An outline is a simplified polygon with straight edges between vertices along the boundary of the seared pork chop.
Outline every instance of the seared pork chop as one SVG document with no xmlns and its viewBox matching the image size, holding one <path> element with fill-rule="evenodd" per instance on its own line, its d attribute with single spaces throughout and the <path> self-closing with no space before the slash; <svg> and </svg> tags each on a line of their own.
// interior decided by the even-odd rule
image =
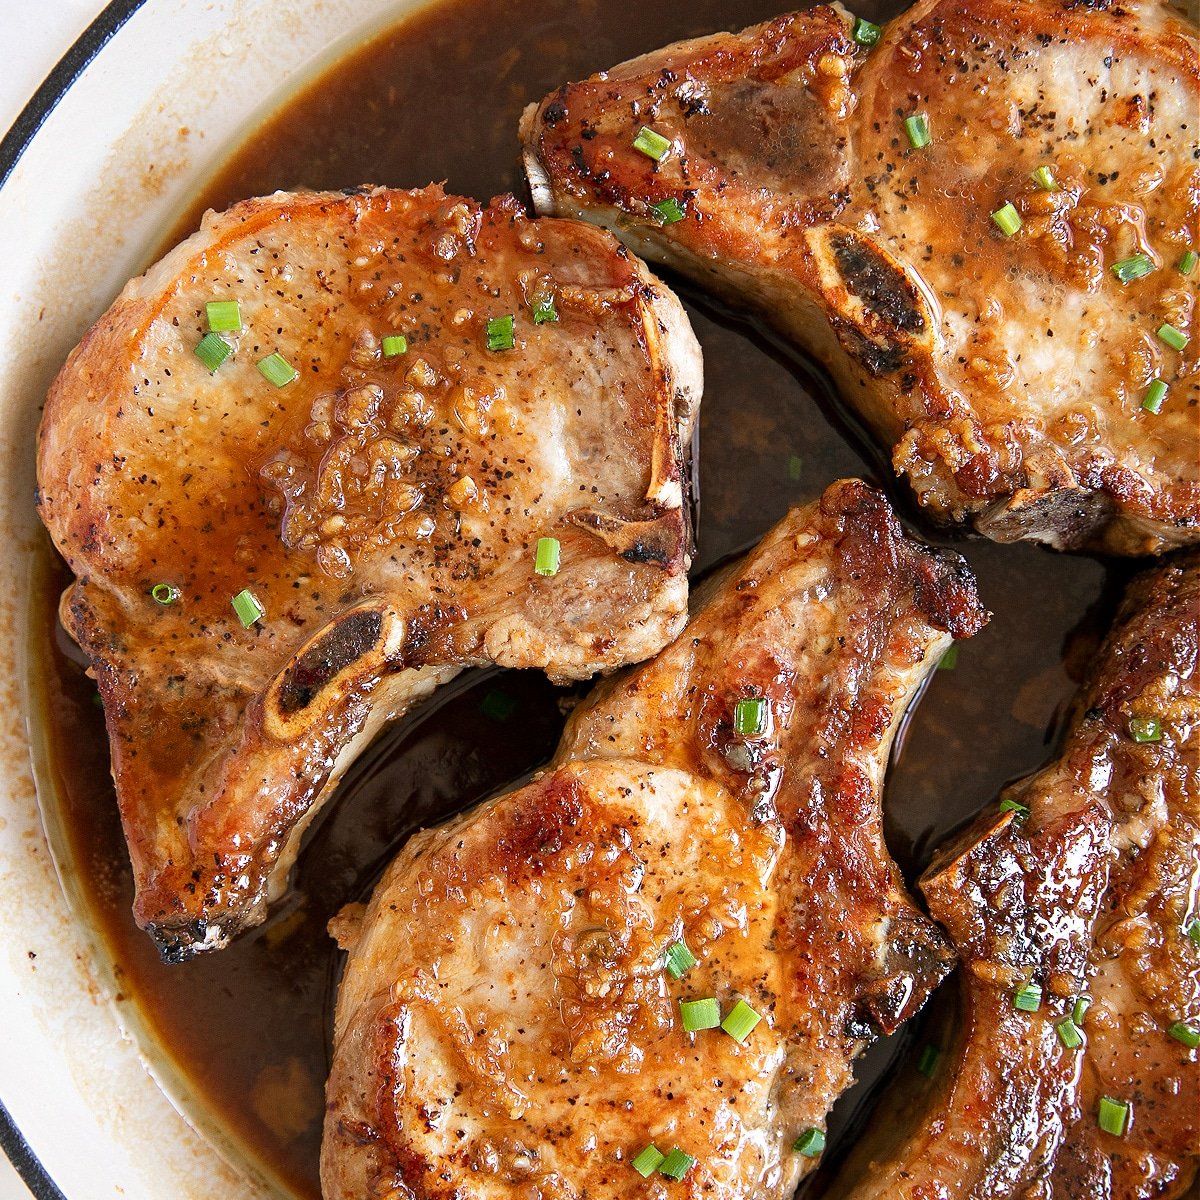
<svg viewBox="0 0 1200 1200">
<path fill-rule="evenodd" d="M 968 636 L 985 620 L 966 564 L 907 539 L 880 494 L 849 480 L 783 520 L 656 660 L 599 689 L 572 717 L 553 764 L 531 784 L 411 841 L 387 870 L 362 919 L 338 931 L 351 946 L 338 1000 L 322 1162 L 325 1199 L 629 1196 L 784 1198 L 817 1161 L 828 1107 L 852 1081 L 851 1062 L 864 1046 L 914 1013 L 952 965 L 941 934 L 912 904 L 882 841 L 879 793 L 895 724 L 952 638 Z M 747 1009 L 762 1017 L 752 1030 L 709 1027 Z"/>
<path fill-rule="evenodd" d="M 435 188 L 414 192 L 364 189 L 346 194 L 276 194 L 206 216 L 200 231 L 126 289 L 71 355 L 48 396 L 38 453 L 41 516 L 78 579 L 63 599 L 63 622 L 88 655 L 105 709 L 116 785 L 137 884 L 135 914 L 169 960 L 221 946 L 262 914 L 284 880 L 301 830 L 359 749 L 382 725 L 469 663 L 544 668 L 556 679 L 579 678 L 652 655 L 685 621 L 690 537 L 680 472 L 701 391 L 699 350 L 678 300 L 607 234 L 582 223 L 530 220 L 511 197 L 484 208 Z M 221 362 L 196 356 L 202 340 Z"/>
<path fill-rule="evenodd" d="M 1006 791 L 1003 809 L 988 814 L 933 865 L 921 884 L 932 914 L 946 927 L 960 954 L 962 1003 L 957 1045 L 942 1058 L 922 1104 L 910 1104 L 916 1130 L 887 1150 L 869 1138 L 831 1193 L 852 1200 L 1000 1200 L 1138 1200 L 1182 1195 L 1196 1175 L 1200 1154 L 1200 1066 L 1193 1040 L 1200 1036 L 1200 638 L 1200 555 L 1193 552 L 1136 580 L 1079 703 L 1079 719 L 1054 765 Z"/>
<path fill-rule="evenodd" d="M 750 306 L 825 363 L 849 402 L 880 438 L 928 511 L 938 519 L 968 519 L 991 538 L 1140 554 L 1200 539 L 1200 375 L 1196 296 L 1200 178 L 1200 62 L 1194 30 L 1177 11 L 1149 0 L 1118 4 L 1046 0 L 924 0 L 865 47 L 879 30 L 855 25 L 840 8 L 818 7 L 749 29 L 673 45 L 557 91 L 526 111 L 522 126 L 527 169 L 538 211 L 585 217 L 609 227 L 646 257 L 671 265 L 738 304 Z"/>
</svg>

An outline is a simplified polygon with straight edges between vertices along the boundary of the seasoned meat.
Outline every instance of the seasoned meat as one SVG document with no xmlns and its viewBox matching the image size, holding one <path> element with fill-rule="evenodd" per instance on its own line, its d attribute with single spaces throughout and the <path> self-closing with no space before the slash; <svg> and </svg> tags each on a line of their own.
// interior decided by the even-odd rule
<svg viewBox="0 0 1200 1200">
<path fill-rule="evenodd" d="M 988 537 L 1138 554 L 1200 540 L 1198 265 L 1185 277 L 1189 247 L 1198 252 L 1200 63 L 1194 30 L 1177 11 L 1151 1 L 925 0 L 885 29 L 873 49 L 857 44 L 845 11 L 823 6 L 747 30 L 674 45 L 559 90 L 526 111 L 522 126 L 527 168 L 537 209 L 601 222 L 648 258 L 667 263 L 737 304 L 751 307 L 824 362 L 929 512 L 938 519 L 970 520 Z"/>
<path fill-rule="evenodd" d="M 1200 1158 L 1200 1063 L 1188 1040 L 1200 1031 L 1200 840 L 1200 555 L 1193 551 L 1136 580 L 1079 701 L 1079 717 L 1057 762 L 1005 792 L 1004 808 L 987 814 L 931 866 L 921 885 L 931 912 L 948 930 L 962 961 L 958 1044 L 942 1058 L 921 1102 L 910 1100 L 915 1129 L 887 1151 L 867 1141 L 834 1194 L 854 1200 L 999 1200 L 1138 1200 L 1181 1196 L 1195 1178 Z M 1107 1113 L 1124 1132 L 1107 1132 L 1100 1124 L 1102 1100 Z"/>
<path fill-rule="evenodd" d="M 966 564 L 907 539 L 880 494 L 849 480 L 783 520 L 657 659 L 602 687 L 573 715 L 553 764 L 530 784 L 411 842 L 388 868 L 357 928 L 347 920 L 339 932 L 351 948 L 338 999 L 322 1163 L 325 1199 L 676 1196 L 783 1200 L 816 1162 L 829 1105 L 852 1081 L 851 1062 L 863 1047 L 913 1014 L 952 965 L 941 934 L 912 904 L 882 840 L 879 794 L 895 724 L 952 638 L 971 635 L 984 620 Z M 741 1000 L 763 1018 L 741 1042 L 719 1027 L 684 1032 L 681 1001 L 711 1000 L 727 1020 Z M 665 1155 L 675 1147 L 698 1160 L 678 1183 L 643 1178 L 633 1162 L 651 1142 Z M 681 973 L 665 969 L 680 943 L 699 961 Z"/>
<path fill-rule="evenodd" d="M 200 231 L 126 289 L 73 353 L 49 392 L 38 452 L 40 514 L 78 579 L 63 599 L 62 620 L 90 659 L 106 714 L 116 787 L 138 887 L 134 913 L 170 961 L 222 945 L 256 921 L 283 884 L 301 831 L 349 763 L 378 728 L 469 663 L 545 668 L 555 679 L 579 678 L 652 655 L 685 621 L 690 539 L 681 470 L 702 387 L 699 349 L 678 300 L 607 234 L 584 224 L 530 220 L 510 196 L 483 207 L 432 188 L 415 192 L 364 189 L 346 194 L 277 194 L 207 216 Z M 197 355 L 213 301 L 240 305 L 222 345 L 233 352 L 212 374 Z M 535 573 L 535 547 L 542 538 L 559 542 L 558 573 Z M 245 589 L 265 614 L 240 617 L 231 600 Z"/>
</svg>

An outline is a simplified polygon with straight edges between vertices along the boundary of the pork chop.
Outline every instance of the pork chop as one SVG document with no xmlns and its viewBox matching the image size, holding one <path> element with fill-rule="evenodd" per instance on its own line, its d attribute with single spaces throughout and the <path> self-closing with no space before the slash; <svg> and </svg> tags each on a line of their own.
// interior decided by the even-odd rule
<svg viewBox="0 0 1200 1200">
<path fill-rule="evenodd" d="M 1073 0 L 925 0 L 883 30 L 854 22 L 839 8 L 819 7 L 746 30 L 673 45 L 557 91 L 526 111 L 522 125 L 527 171 L 538 211 L 584 217 L 609 227 L 646 258 L 668 264 L 739 305 L 748 306 L 822 361 L 930 514 L 941 520 L 970 520 L 988 537 L 1140 555 L 1200 539 L 1199 341 L 1197 324 L 1200 68 L 1195 31 L 1176 10 L 1153 1 L 1078 3 Z"/>
<path fill-rule="evenodd" d="M 469 663 L 543 668 L 558 680 L 584 677 L 653 655 L 685 622 L 690 541 L 681 470 L 702 387 L 699 349 L 678 300 L 605 232 L 578 223 L 530 220 L 511 196 L 484 208 L 434 187 L 413 193 L 369 188 L 342 194 L 276 194 L 206 216 L 201 230 L 127 288 L 71 355 L 48 395 L 38 452 L 40 514 L 78 579 L 63 599 L 62 620 L 88 656 L 104 706 L 118 797 L 137 884 L 135 915 L 170 961 L 218 947 L 258 920 L 283 884 L 301 831 L 356 754 L 379 727 Z"/>
<path fill-rule="evenodd" d="M 900 1139 L 895 1126 L 878 1131 L 891 1147 L 870 1136 L 830 1193 L 851 1200 L 1001 1200 L 1144 1200 L 1182 1196 L 1195 1178 L 1200 1156 L 1200 911 L 1200 553 L 1168 561 L 1134 583 L 1079 702 L 1079 717 L 1057 762 L 1005 792 L 1002 808 L 988 813 L 933 865 L 921 884 L 931 912 L 948 930 L 962 961 L 958 1044 L 942 1056 L 920 1102 L 908 1099 L 913 1129 Z"/>
<path fill-rule="evenodd" d="M 941 934 L 913 905 L 881 838 L 880 789 L 895 725 L 951 639 L 974 633 L 985 620 L 966 564 L 905 537 L 881 494 L 847 480 L 781 522 L 657 659 L 600 688 L 572 717 L 553 764 L 529 785 L 412 840 L 388 869 L 361 920 L 343 922 L 340 934 L 351 946 L 338 999 L 322 1161 L 325 1200 L 658 1196 L 784 1199 L 818 1160 L 829 1105 L 852 1082 L 851 1061 L 863 1047 L 914 1013 L 952 965 Z"/>
</svg>

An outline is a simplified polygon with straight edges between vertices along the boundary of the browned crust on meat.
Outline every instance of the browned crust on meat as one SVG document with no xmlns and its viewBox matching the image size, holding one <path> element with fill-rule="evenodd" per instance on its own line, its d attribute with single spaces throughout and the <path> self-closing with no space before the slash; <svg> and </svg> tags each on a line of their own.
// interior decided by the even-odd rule
<svg viewBox="0 0 1200 1200">
<path fill-rule="evenodd" d="M 1152 122 L 1169 95 L 1200 108 L 1200 69 L 1194 32 L 1166 7 L 927 0 L 889 27 L 870 52 L 852 42 L 846 15 L 827 6 L 784 16 L 752 29 L 674 45 L 558 90 L 527 110 L 521 128 L 538 208 L 599 221 L 647 256 L 675 266 L 734 303 L 754 307 L 829 366 L 845 399 L 874 428 L 932 516 L 968 520 L 999 542 L 1031 537 L 1065 548 L 1092 547 L 1126 555 L 1154 552 L 1200 539 L 1197 336 L 1194 297 L 1173 264 L 1200 236 L 1193 127 Z M 1107 271 L 1113 261 L 1145 247 L 1161 269 L 1125 289 Z M 1080 87 L 1082 111 L 1057 114 L 1080 56 L 1060 65 L 1062 47 L 1096 49 Z M 673 140 L 663 162 L 654 163 L 630 145 L 641 124 Z M 931 114 L 933 142 L 910 151 L 900 120 L 918 110 Z M 1024 224 L 1019 238 L 1000 236 L 989 215 L 1007 201 L 1016 201 Z M 1183 353 L 1167 352 L 1153 337 L 1163 319 L 1186 326 L 1191 340 Z M 1156 373 L 1170 383 L 1170 402 L 1154 417 L 1140 409 L 1145 388 Z M 1107 72 L 1115 60 L 1155 72 L 1138 94 Z M 1061 186 L 1053 193 L 1037 190 L 1028 172 L 1050 162 Z M 662 225 L 651 207 L 667 199 L 682 205 L 685 219 Z M 1090 311 L 1129 311 L 1129 323 L 1074 317 Z M 1047 63 L 1039 80 L 1016 74 L 1041 55 Z M 1008 123 L 1021 132 L 993 148 L 989 139 Z M 1020 363 L 1054 357 L 1057 373 Z M 1138 228 L 1137 238 L 1120 233 L 1126 218 Z M 1058 310 L 1038 303 L 1061 292 Z"/>
</svg>

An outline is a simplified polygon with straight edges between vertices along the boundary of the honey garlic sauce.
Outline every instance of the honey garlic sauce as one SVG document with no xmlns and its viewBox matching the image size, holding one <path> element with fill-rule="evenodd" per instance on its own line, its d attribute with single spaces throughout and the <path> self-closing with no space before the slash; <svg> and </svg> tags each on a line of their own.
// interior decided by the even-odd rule
<svg viewBox="0 0 1200 1200">
<path fill-rule="evenodd" d="M 328 1032 L 339 957 L 325 924 L 346 902 L 362 899 L 407 835 L 522 779 L 551 756 L 561 729 L 564 695 L 533 673 L 467 675 L 383 736 L 353 767 L 301 856 L 292 888 L 268 922 L 223 951 L 168 969 L 130 916 L 132 884 L 108 774 L 108 751 L 94 689 L 54 622 L 56 596 L 69 581 L 47 548 L 43 627 L 34 631 L 36 655 L 51 681 L 46 730 L 62 813 L 94 912 L 126 991 L 214 1116 L 242 1140 L 304 1200 L 314 1200 Z M 175 241 L 194 230 L 204 208 L 299 185 L 334 189 L 371 183 L 408 188 L 446 179 L 448 191 L 482 198 L 521 188 L 516 124 L 522 107 L 556 86 L 672 40 L 760 21 L 780 10 L 771 0 L 695 0 L 687 5 L 649 5 L 623 0 L 541 0 L 516 6 L 493 0 L 449 0 L 423 10 L 329 71 L 256 132 L 213 181 L 178 229 Z M 992 799 L 1001 783 L 1044 762 L 1064 705 L 1111 609 L 1113 590 L 1104 565 L 1091 558 L 1051 554 L 1030 546 L 956 542 L 978 574 L 981 599 L 996 614 L 985 632 L 959 648 L 957 668 L 938 672 L 904 732 L 885 797 L 890 848 L 911 878 L 946 834 Z M 939 541 L 839 412 L 818 369 L 680 284 L 705 356 L 696 573 L 758 539 L 791 505 L 814 499 L 832 479 L 856 473 L 880 481 L 919 532 Z M 836 1109 L 828 1158 L 863 1097 L 859 1088 Z M 863 3 L 861 15 L 880 21 L 895 11 Z M 871 1059 L 877 1072 L 895 1049 L 884 1045 Z"/>
</svg>

